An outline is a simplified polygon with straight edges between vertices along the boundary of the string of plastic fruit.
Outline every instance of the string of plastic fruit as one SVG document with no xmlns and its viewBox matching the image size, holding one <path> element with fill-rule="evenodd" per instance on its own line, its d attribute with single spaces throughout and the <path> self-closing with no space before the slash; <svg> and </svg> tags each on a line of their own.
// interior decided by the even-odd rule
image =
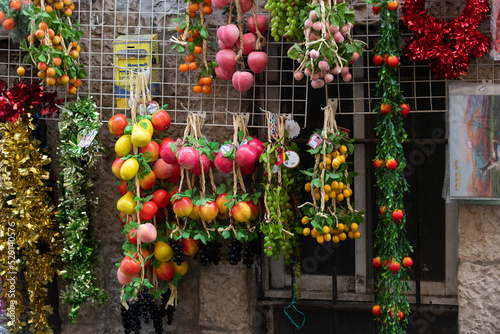
<svg viewBox="0 0 500 334">
<path fill-rule="evenodd" d="M 55 263 L 62 250 L 60 235 L 56 230 L 56 221 L 54 215 L 54 207 L 48 193 L 53 190 L 44 183 L 49 179 L 49 171 L 44 168 L 50 163 L 50 159 L 40 147 L 40 140 L 32 138 L 35 127 L 32 114 L 27 111 L 22 113 L 14 123 L 0 123 L 0 140 L 2 165 L 0 169 L 0 184 L 2 191 L 0 195 L 0 235 L 4 236 L 0 248 L 2 252 L 0 263 L 3 288 L 2 292 L 8 306 L 8 325 L 13 332 L 24 332 L 28 330 L 37 333 L 52 333 L 49 317 L 53 311 L 51 306 L 46 303 L 48 291 L 45 284 L 52 281 L 57 271 Z M 29 301 L 23 302 L 22 291 L 29 291 Z M 26 285 L 19 283 L 20 277 L 24 277 Z M 24 319 L 20 316 L 25 313 L 27 306 L 28 310 Z"/>
<path fill-rule="evenodd" d="M 130 74 L 131 94 L 129 98 L 132 118 L 128 121 L 123 114 L 114 115 L 109 122 L 110 131 L 114 134 L 121 136 L 115 144 L 115 151 L 119 157 L 113 164 L 113 173 L 122 180 L 119 189 L 123 196 L 117 203 L 117 208 L 122 214 L 126 215 L 123 233 L 128 239 L 123 246 L 125 257 L 118 266 L 117 277 L 122 286 L 121 297 L 123 307 L 122 316 L 128 312 L 129 306 L 128 302 L 142 298 L 146 289 L 152 291 L 153 298 L 158 298 L 167 291 L 166 283 L 171 291 L 169 300 L 165 307 L 176 304 L 177 292 L 177 284 L 181 276 L 188 270 L 186 266 L 184 272 L 178 272 L 174 264 L 169 262 L 172 256 L 166 237 L 157 233 L 157 226 L 156 215 L 160 208 L 166 208 L 170 196 L 164 189 L 158 189 L 148 196 L 147 192 L 155 186 L 156 180 L 156 174 L 151 169 L 148 163 L 154 161 L 158 161 L 159 152 L 159 146 L 153 138 L 154 130 L 160 131 L 165 130 L 170 126 L 170 118 L 167 112 L 161 109 L 153 112 L 147 109 L 147 103 L 151 99 L 147 84 L 147 75 L 140 73 L 134 81 L 132 70 Z M 154 270 L 145 272 L 149 265 L 154 255 Z M 167 250 L 158 256 L 157 247 Z M 151 180 L 144 179 L 152 173 L 154 178 L 151 184 Z M 146 194 L 142 199 L 140 195 L 143 188 Z M 137 115 L 138 104 L 142 115 Z M 141 220 L 154 222 L 141 224 Z M 161 180 L 166 179 L 168 175 L 162 175 Z M 160 286 L 159 280 L 166 282 Z M 144 245 L 149 244 L 149 251 Z M 151 146 L 152 141 L 156 144 Z M 139 171 L 139 161 L 141 168 Z M 155 145 L 157 149 L 155 154 Z"/>
<path fill-rule="evenodd" d="M 237 218 L 234 216 L 233 209 L 236 205 L 237 207 L 249 204 L 244 202 L 251 197 L 247 192 L 240 166 L 237 164 L 235 159 L 232 159 L 232 166 L 233 177 L 232 184 L 232 192 L 224 198 L 229 201 L 228 207 L 229 209 L 229 224 L 226 228 L 220 227 L 219 231 L 223 237 L 227 239 L 231 236 L 230 232 L 234 233 L 234 238 L 240 241 L 251 241 L 255 236 L 256 226 L 251 224 L 250 219 Z M 233 151 L 239 144 L 239 137 L 249 138 L 248 135 L 248 130 L 245 119 L 241 114 L 233 114 L 233 137 L 231 145 Z M 246 225 L 246 229 L 244 229 L 237 223 L 243 223 Z M 257 194 L 255 187 L 254 189 L 254 194 Z M 241 193 L 237 190 L 241 188 Z M 247 231 L 249 233 L 244 233 L 243 231 Z"/>
<path fill-rule="evenodd" d="M 352 80 L 352 76 L 347 65 L 356 63 L 366 43 L 351 38 L 350 31 L 355 23 L 354 12 L 348 9 L 346 2 L 337 4 L 335 0 L 332 5 L 332 0 L 313 0 L 300 14 L 304 28 L 305 42 L 299 44 L 295 43 L 288 51 L 288 57 L 299 61 L 300 65 L 296 70 L 294 76 L 296 80 L 301 80 L 304 74 L 312 79 L 310 84 L 314 88 L 322 88 L 325 84 L 333 81 L 335 75 L 341 74 L 345 82 Z M 321 32 L 318 37 L 315 32 Z"/>
<path fill-rule="evenodd" d="M 333 103 L 324 108 L 324 126 L 320 135 L 316 133 L 311 137 L 309 144 L 312 148 L 308 151 L 315 156 L 315 164 L 313 168 L 302 172 L 311 180 L 305 186 L 305 190 L 311 193 L 312 202 L 307 202 L 299 206 L 303 211 L 305 215 L 302 219 L 302 225 L 312 225 L 303 228 L 302 234 L 306 236 L 310 235 L 320 243 L 332 241 L 336 243 L 345 240 L 347 236 L 351 239 L 360 238 L 361 234 L 358 230 L 359 224 L 363 223 L 363 213 L 353 209 L 350 202 L 352 194 L 350 184 L 357 173 L 348 172 L 348 164 L 345 160 L 348 154 L 353 154 L 353 140 L 348 139 L 346 132 L 340 130 L 335 120 L 335 110 L 337 106 L 337 99 Z M 325 208 L 327 201 L 331 201 L 330 206 Z M 345 202 L 345 207 L 341 204 Z"/>
<path fill-rule="evenodd" d="M 80 79 L 88 77 L 81 64 L 77 64 L 80 53 L 80 47 L 77 43 L 83 35 L 82 31 L 75 30 L 70 19 L 74 5 L 69 1 L 64 2 L 58 1 L 64 6 L 59 9 L 57 6 L 55 11 L 51 5 L 46 6 L 44 0 L 41 0 L 38 6 L 39 10 L 30 10 L 30 16 L 31 22 L 30 24 L 29 47 L 24 39 L 21 45 L 21 49 L 28 52 L 24 60 L 24 64 L 30 62 L 39 70 L 38 76 L 42 83 L 46 82 L 48 86 L 55 85 L 64 85 L 68 84 L 68 92 L 75 95 L 78 87 L 82 84 Z M 52 28 L 53 24 L 59 24 L 59 34 L 57 35 Z M 64 23 L 64 18 L 60 17 L 60 11 L 65 7 L 62 15 L 67 19 Z M 35 46 L 35 39 L 40 40 L 40 46 Z M 58 54 L 60 57 L 53 56 Z"/>
<path fill-rule="evenodd" d="M 211 93 L 211 89 L 212 79 L 215 75 L 214 67 L 216 63 L 207 61 L 206 53 L 207 51 L 207 42 L 210 34 L 205 24 L 205 15 L 212 14 L 210 2 L 204 2 L 204 9 L 200 11 L 199 17 L 200 17 L 201 28 L 199 32 L 194 30 L 194 26 L 190 28 L 191 18 L 196 18 L 196 13 L 199 8 L 199 2 L 186 1 L 186 12 L 183 23 L 181 18 L 173 19 L 174 22 L 179 22 L 176 30 L 182 34 L 180 38 L 173 36 L 169 40 L 174 43 L 172 50 L 177 47 L 177 52 L 182 53 L 186 52 L 186 61 L 190 64 L 184 63 L 179 66 L 180 72 L 195 71 L 198 67 L 196 60 L 195 55 L 202 54 L 203 67 L 199 77 L 198 84 L 192 87 L 195 93 L 203 93 L 207 95 Z M 210 10 L 205 13 L 207 6 Z M 201 44 L 201 50 L 197 49 Z M 203 39 L 200 44 L 199 38 Z"/>
<path fill-rule="evenodd" d="M 266 210 L 264 220 L 260 225 L 260 231 L 265 235 L 264 240 L 264 251 L 267 256 L 273 256 L 276 261 L 280 253 L 284 254 L 285 264 L 292 264 L 294 260 L 292 256 L 298 243 L 297 227 L 291 210 L 292 206 L 290 202 L 290 189 L 291 180 L 286 176 L 286 184 L 283 183 L 283 164 L 285 160 L 286 143 L 285 128 L 286 117 L 278 116 L 276 120 L 277 138 L 276 142 L 272 142 L 271 129 L 271 114 L 267 111 L 268 135 L 268 141 L 266 147 L 266 154 L 261 158 L 266 165 L 265 187 L 264 201 Z M 272 214 L 269 203 L 272 196 L 276 202 L 276 215 Z M 273 179 L 276 173 L 276 187 L 271 187 Z M 273 169 L 277 169 L 275 174 L 270 165 L 274 165 Z M 287 213 L 287 203 L 290 207 Z"/>
<path fill-rule="evenodd" d="M 376 158 L 374 162 L 376 181 L 378 189 L 377 204 L 381 208 L 375 233 L 375 245 L 378 256 L 372 261 L 376 269 L 377 287 L 376 305 L 371 309 L 379 322 L 379 333 L 395 334 L 406 333 L 410 308 L 405 292 L 411 290 L 408 271 L 411 267 L 412 261 L 407 255 L 413 250 L 405 236 L 405 229 L 406 221 L 404 213 L 403 195 L 408 189 L 408 185 L 403 173 L 406 165 L 402 143 L 408 138 L 404 128 L 403 117 L 409 112 L 403 106 L 404 98 L 399 86 L 397 65 L 400 52 L 399 16 L 397 10 L 397 0 L 380 2 L 376 6 L 380 15 L 381 27 L 381 37 L 373 51 L 378 56 L 386 55 L 386 62 L 381 62 L 378 74 L 379 81 L 375 88 L 375 95 L 383 100 L 374 109 L 377 114 L 376 134 L 380 139 L 376 147 Z M 369 3 L 375 4 L 375 0 L 370 0 Z"/>
<path fill-rule="evenodd" d="M 127 255 L 130 257 L 137 260 L 140 264 L 139 281 L 132 279 L 130 283 L 133 284 L 134 289 L 128 289 L 127 293 L 125 285 L 122 286 L 121 295 L 122 305 L 128 310 L 128 305 L 126 301 L 130 299 L 135 299 L 142 286 L 152 287 L 147 280 L 145 282 L 145 277 L 144 258 L 142 257 L 141 246 L 141 238 L 137 237 L 137 254 L 141 254 L 141 256 L 133 256 Z M 143 80 L 147 80 L 143 73 L 138 73 L 136 79 L 135 95 L 134 97 L 133 81 L 133 73 L 130 71 L 130 78 L 131 86 L 129 102 L 130 103 L 132 127 L 140 126 L 136 119 L 137 102 L 141 101 L 140 95 L 142 83 Z M 134 188 L 132 194 L 135 192 L 135 198 L 141 198 L 139 178 L 137 171 L 133 177 L 134 181 Z M 137 226 L 136 233 L 138 233 L 139 228 L 141 225 L 141 218 L 137 211 L 138 207 L 136 204 L 134 209 L 135 213 L 132 217 L 131 221 L 135 221 Z M 132 152 L 133 156 L 138 156 L 138 146 L 132 144 Z M 118 271 L 123 271 L 121 266 L 123 262 L 123 260 Z M 135 199 L 132 200 L 136 203 Z M 144 105 L 144 110 L 146 110 Z"/>
<path fill-rule="evenodd" d="M 64 247 L 62 257 L 65 264 L 62 274 L 64 280 L 68 281 L 68 286 L 62 296 L 63 301 L 71 306 L 70 318 L 74 320 L 77 316 L 80 306 L 89 300 L 94 304 L 101 306 L 105 304 L 108 297 L 104 290 L 98 288 L 95 277 L 97 256 L 96 249 L 98 242 L 95 229 L 93 223 L 97 199 L 93 197 L 93 184 L 88 170 L 96 167 L 100 162 L 104 148 L 101 142 L 95 137 L 101 126 L 95 104 L 90 96 L 67 106 L 61 111 L 58 125 L 59 129 L 59 142 L 58 153 L 61 170 L 59 182 L 61 196 L 59 200 L 57 217 L 61 228 L 64 241 Z"/>
<path fill-rule="evenodd" d="M 207 179 L 205 175 L 208 171 L 208 176 L 212 190 L 212 194 L 216 194 L 216 189 L 210 165 L 210 156 L 214 149 L 218 149 L 218 144 L 214 142 L 207 142 L 201 131 L 203 120 L 202 116 L 189 112 L 187 119 L 187 124 L 184 133 L 182 143 L 182 147 L 177 147 L 173 152 L 177 155 L 181 170 L 180 176 L 181 178 L 177 194 L 172 197 L 174 213 L 176 214 L 176 226 L 172 228 L 171 236 L 177 239 L 182 237 L 186 238 L 191 237 L 196 240 L 201 240 L 203 244 L 215 240 L 218 236 L 215 232 L 218 225 L 216 220 L 218 213 L 218 209 L 214 210 L 215 200 L 206 196 L 206 185 Z M 194 187 L 196 175 L 199 175 L 199 189 Z M 183 192 L 184 180 L 189 188 Z M 182 225 L 180 222 L 180 217 L 185 221 Z M 184 159 L 191 154 L 191 159 Z M 198 221 L 201 221 L 201 227 L 199 226 Z M 189 217 L 192 221 L 187 221 Z M 192 174 L 190 179 L 189 173 Z M 195 159 L 190 162 L 188 160 Z"/>
<path fill-rule="evenodd" d="M 216 55 L 217 66 L 215 72 L 218 78 L 227 81 L 231 81 L 236 90 L 242 93 L 251 88 L 254 82 L 254 73 L 260 73 L 266 69 L 268 62 L 268 58 L 266 53 L 258 50 L 265 44 L 265 40 L 262 34 L 267 28 L 267 18 L 263 15 L 257 16 L 256 3 L 252 0 L 241 0 L 234 2 L 228 1 L 228 14 L 226 25 L 221 25 L 217 30 L 218 44 L 220 48 Z M 247 25 L 250 31 L 249 33 L 243 34 L 244 23 L 243 20 L 243 13 L 248 11 L 253 7 L 253 15 L 248 18 Z M 245 67 L 245 63 L 243 59 L 243 55 L 247 55 L 247 62 L 248 68 L 252 71 L 244 71 Z M 235 23 L 231 24 L 233 17 L 233 3 L 236 11 Z M 224 3 L 218 3 L 219 8 Z M 217 0 L 222 2 L 226 0 Z"/>
</svg>

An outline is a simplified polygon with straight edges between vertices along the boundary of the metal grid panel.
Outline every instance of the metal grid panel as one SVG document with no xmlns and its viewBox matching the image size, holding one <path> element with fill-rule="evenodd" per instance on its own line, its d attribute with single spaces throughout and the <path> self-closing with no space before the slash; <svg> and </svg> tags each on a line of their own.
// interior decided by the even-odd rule
<svg viewBox="0 0 500 334">
<path fill-rule="evenodd" d="M 108 120 L 113 114 L 128 111 L 117 109 L 114 95 L 113 42 L 120 35 L 157 34 L 159 47 L 161 97 L 157 99 L 160 105 L 167 104 L 174 124 L 184 124 L 187 111 L 207 111 L 206 125 L 225 126 L 231 125 L 232 119 L 225 110 L 247 112 L 251 115 L 249 123 L 251 127 L 264 126 L 264 116 L 259 107 L 272 111 L 291 114 L 303 128 L 306 124 L 308 85 L 305 80 L 298 82 L 293 79 L 293 71 L 298 65 L 285 56 L 290 45 L 271 41 L 264 47 L 270 58 L 268 69 L 256 77 L 256 83 L 252 89 L 242 94 L 238 93 L 229 81 L 215 80 L 212 94 L 206 96 L 191 91 L 198 74 L 186 75 L 178 71 L 178 65 L 184 62 L 183 55 L 170 51 L 171 44 L 168 39 L 174 35 L 175 24 L 171 20 L 186 9 L 183 1 L 173 2 L 163 2 L 156 0 L 94 0 L 85 0 L 78 3 L 76 11 L 84 34 L 81 60 L 89 74 L 89 79 L 84 80 L 80 94 L 90 93 L 96 101 L 103 120 Z M 341 80 L 328 85 L 328 97 L 340 97 L 339 113 L 347 114 L 369 113 L 377 101 L 372 95 L 373 87 L 377 80 L 377 69 L 371 65 L 371 50 L 379 36 L 378 18 L 364 0 L 350 0 L 358 21 L 354 29 L 354 37 L 369 44 L 354 69 L 352 82 L 346 83 Z M 426 63 L 402 63 L 400 74 L 401 86 L 413 112 L 444 112 L 447 108 L 447 82 L 433 79 Z M 17 45 L 10 40 L 4 30 L 0 28 L 0 79 L 11 85 L 17 81 L 16 69 L 20 64 L 22 57 Z M 487 55 L 479 59 L 472 59 L 469 71 L 464 80 L 472 82 L 500 82 L 500 67 Z M 439 18 L 448 20 L 458 17 L 465 3 L 446 0 L 431 0 L 426 3 L 429 12 Z M 225 21 L 218 9 L 207 20 L 207 28 L 215 35 L 216 28 Z M 481 31 L 489 35 L 489 18 L 480 27 Z M 411 33 L 402 24 L 402 43 Z M 36 71 L 28 69 L 27 76 L 36 77 Z M 259 0 L 260 13 L 268 13 L 261 8 L 266 2 Z M 208 52 L 208 59 L 214 59 L 216 50 Z M 65 91 L 60 88 L 60 95 L 66 96 Z"/>
<path fill-rule="evenodd" d="M 81 61 L 88 73 L 89 79 L 83 81 L 80 94 L 90 93 L 97 103 L 102 119 L 107 120 L 115 113 L 128 113 L 128 109 L 118 109 L 115 101 L 113 64 L 114 60 L 113 42 L 119 35 L 134 35 L 157 34 L 158 38 L 160 96 L 156 100 L 161 105 L 168 104 L 173 124 L 184 124 L 187 114 L 186 110 L 206 112 L 205 125 L 220 126 L 232 125 L 232 117 L 225 111 L 236 112 L 246 112 L 250 114 L 249 127 L 260 127 L 265 125 L 265 114 L 260 108 L 274 112 L 291 114 L 301 126 L 305 128 L 307 104 L 307 86 L 305 81 L 299 82 L 293 80 L 293 71 L 298 65 L 291 61 L 284 61 L 288 47 L 282 43 L 268 42 L 264 49 L 269 56 L 269 67 L 262 73 L 255 75 L 255 84 L 250 90 L 241 94 L 235 90 L 230 81 L 214 80 L 212 94 L 206 95 L 193 93 L 192 88 L 198 80 L 199 69 L 193 73 L 181 73 L 178 68 L 180 64 L 185 63 L 184 55 L 171 50 L 172 44 L 169 40 L 171 36 L 176 36 L 174 18 L 185 11 L 184 1 L 172 2 L 162 2 L 154 0 L 133 1 L 129 0 L 100 0 L 92 1 L 88 0 L 79 2 L 76 10 L 84 36 L 81 41 L 82 51 Z M 15 70 L 20 63 L 14 55 L 20 54 L 17 47 L 7 40 L 8 45 L 0 49 L 5 54 L 0 64 L 6 64 L 9 69 L 6 82 L 10 85 L 17 81 Z M 207 25 L 213 41 L 219 25 L 225 22 L 220 10 L 214 10 L 214 14 L 207 17 Z M 216 50 L 209 47 L 206 57 L 210 60 L 215 60 Z M 31 71 L 31 76 L 36 76 L 36 71 Z M 245 14 L 245 19 L 250 15 L 251 11 Z"/>
</svg>

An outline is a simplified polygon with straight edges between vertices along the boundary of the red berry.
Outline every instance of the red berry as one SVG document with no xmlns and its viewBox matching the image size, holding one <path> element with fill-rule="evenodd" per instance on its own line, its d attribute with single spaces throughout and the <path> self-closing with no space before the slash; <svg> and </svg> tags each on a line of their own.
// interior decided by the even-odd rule
<svg viewBox="0 0 500 334">
<path fill-rule="evenodd" d="M 389 268 L 389 269 L 393 274 L 399 271 L 400 269 L 400 264 L 398 262 L 394 262 L 394 261 L 390 263 Z"/>
<path fill-rule="evenodd" d="M 373 62 L 375 66 L 379 66 L 383 64 L 384 60 L 382 56 L 380 55 L 374 55 L 373 58 Z"/>
<path fill-rule="evenodd" d="M 413 262 L 412 258 L 408 257 L 404 257 L 402 262 L 404 267 L 409 269 L 413 266 Z"/>
<path fill-rule="evenodd" d="M 400 105 L 399 108 L 401 108 L 400 111 L 400 113 L 404 118 L 409 114 L 410 110 L 409 106 L 406 104 L 404 103 Z"/>
<path fill-rule="evenodd" d="M 393 211 L 392 216 L 395 223 L 399 223 L 403 219 L 404 215 L 403 211 L 398 209 L 398 210 Z"/>
</svg>

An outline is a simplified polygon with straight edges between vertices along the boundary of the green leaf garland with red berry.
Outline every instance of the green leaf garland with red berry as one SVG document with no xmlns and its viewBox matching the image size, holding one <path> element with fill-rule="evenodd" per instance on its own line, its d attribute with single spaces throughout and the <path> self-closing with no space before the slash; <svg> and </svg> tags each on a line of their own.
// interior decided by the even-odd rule
<svg viewBox="0 0 500 334">
<path fill-rule="evenodd" d="M 381 28 L 381 37 L 373 51 L 374 55 L 373 61 L 376 66 L 380 66 L 378 74 L 379 81 L 376 85 L 375 92 L 381 100 L 373 110 L 378 113 L 377 118 L 376 134 L 380 139 L 376 148 L 376 156 L 373 162 L 378 190 L 377 205 L 381 208 L 375 233 L 375 245 L 377 252 L 377 257 L 372 261 L 376 269 L 377 285 L 377 300 L 372 310 L 379 323 L 379 333 L 395 334 L 400 333 L 405 333 L 410 309 L 405 293 L 410 289 L 408 271 L 413 263 L 408 256 L 412 249 L 404 234 L 406 222 L 403 204 L 403 195 L 408 189 L 408 185 L 403 173 L 406 164 L 402 144 L 408 138 L 403 126 L 403 118 L 408 114 L 409 110 L 399 86 L 398 77 L 399 58 L 400 54 L 398 4 L 397 0 L 385 1 L 369 0 L 374 6 L 374 12 L 380 14 Z"/>
</svg>

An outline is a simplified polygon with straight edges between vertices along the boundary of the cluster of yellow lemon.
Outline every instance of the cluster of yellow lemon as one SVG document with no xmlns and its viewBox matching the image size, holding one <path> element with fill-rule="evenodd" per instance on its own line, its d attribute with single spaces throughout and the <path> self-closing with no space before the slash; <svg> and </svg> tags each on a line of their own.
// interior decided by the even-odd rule
<svg viewBox="0 0 500 334">
<path fill-rule="evenodd" d="M 345 199 L 351 197 L 353 192 L 350 188 L 347 188 L 347 185 L 342 182 L 334 181 L 330 184 L 325 184 L 324 188 L 325 192 L 325 203 L 331 199 L 335 199 L 339 202 L 341 202 Z M 321 197 L 321 188 L 314 188 L 314 195 L 316 200 L 319 201 Z M 306 183 L 304 188 L 307 192 L 311 192 L 311 183 Z"/>
<path fill-rule="evenodd" d="M 358 223 L 352 223 L 350 227 L 347 225 L 342 223 L 338 223 L 337 227 L 329 226 L 323 226 L 323 230 L 318 230 L 315 228 L 305 227 L 303 230 L 303 236 L 310 236 L 316 239 L 316 241 L 320 244 L 331 241 L 334 243 L 340 243 L 338 242 L 348 239 L 346 238 L 355 239 L 353 238 L 359 239 L 361 235 L 360 231 L 358 231 Z M 308 225 L 310 220 L 308 217 L 303 217 L 301 221 L 302 225 Z"/>
<path fill-rule="evenodd" d="M 341 145 L 338 150 L 331 153 L 328 153 L 325 155 L 320 154 L 320 158 L 322 158 L 322 160 L 319 164 L 319 168 L 321 171 L 324 167 L 328 170 L 335 170 L 339 168 L 346 161 L 348 148 L 344 145 Z M 316 159 L 317 155 L 315 155 Z"/>
<path fill-rule="evenodd" d="M 328 170 L 337 170 L 341 164 L 345 163 L 347 155 L 347 148 L 345 145 L 341 145 L 338 150 L 331 153 L 326 154 L 325 156 L 321 155 L 322 160 L 319 164 L 319 168 L 321 171 L 324 167 Z M 342 182 L 334 181 L 330 184 L 325 184 L 323 188 L 325 192 L 325 203 L 331 199 L 335 199 L 339 202 L 342 202 L 343 200 L 352 196 L 352 190 L 345 184 Z M 314 188 L 314 195 L 316 200 L 319 201 L 321 197 L 321 188 Z M 311 191 L 311 183 L 306 183 L 304 188 L 307 192 Z M 315 154 L 315 159 L 317 156 Z"/>
</svg>

